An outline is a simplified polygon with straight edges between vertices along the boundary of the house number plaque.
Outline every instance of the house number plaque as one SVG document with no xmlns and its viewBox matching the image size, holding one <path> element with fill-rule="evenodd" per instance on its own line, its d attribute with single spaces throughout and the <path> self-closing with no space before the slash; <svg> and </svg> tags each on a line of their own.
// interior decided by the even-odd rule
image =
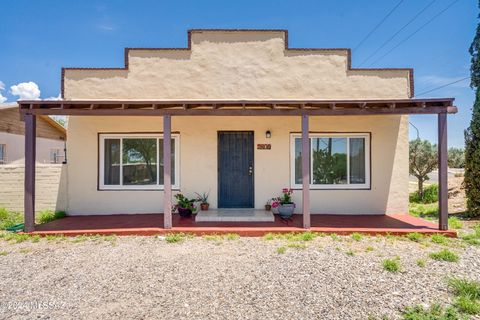
<svg viewBox="0 0 480 320">
<path fill-rule="evenodd" d="M 260 150 L 270 150 L 271 148 L 271 144 L 257 144 L 257 149 Z"/>
</svg>

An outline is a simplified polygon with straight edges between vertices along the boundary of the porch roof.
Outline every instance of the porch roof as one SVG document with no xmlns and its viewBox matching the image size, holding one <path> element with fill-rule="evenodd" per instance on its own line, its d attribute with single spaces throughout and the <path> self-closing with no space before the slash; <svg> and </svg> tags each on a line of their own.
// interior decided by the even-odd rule
<svg viewBox="0 0 480 320">
<path fill-rule="evenodd" d="M 271 116 L 275 115 L 284 116 L 305 115 L 322 116 L 357 115 L 413 114 L 424 114 L 457 113 L 457 107 L 453 105 L 454 98 L 431 98 L 429 99 L 403 99 L 381 100 L 55 100 L 57 101 L 47 100 L 18 101 L 20 112 L 24 114 L 45 115 L 55 115 L 132 116 L 165 115 L 186 116 L 199 115 L 222 116 Z"/>
</svg>

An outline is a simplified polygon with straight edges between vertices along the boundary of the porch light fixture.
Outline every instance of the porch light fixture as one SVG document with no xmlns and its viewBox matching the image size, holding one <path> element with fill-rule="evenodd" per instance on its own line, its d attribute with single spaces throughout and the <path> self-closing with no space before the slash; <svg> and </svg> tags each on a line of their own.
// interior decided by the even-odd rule
<svg viewBox="0 0 480 320">
<path fill-rule="evenodd" d="M 271 138 L 271 131 L 269 130 L 267 130 L 265 134 L 266 138 Z"/>
</svg>

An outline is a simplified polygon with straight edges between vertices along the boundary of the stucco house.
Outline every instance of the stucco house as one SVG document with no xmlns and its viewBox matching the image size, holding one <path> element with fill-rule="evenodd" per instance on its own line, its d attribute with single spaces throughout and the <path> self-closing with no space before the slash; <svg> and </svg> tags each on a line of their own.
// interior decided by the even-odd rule
<svg viewBox="0 0 480 320">
<path fill-rule="evenodd" d="M 22 164 L 24 161 L 24 140 L 25 126 L 18 113 L 18 106 L 15 102 L 14 104 L 8 104 L 0 105 L 0 165 L 9 164 Z M 37 137 L 36 141 L 37 145 L 36 160 L 39 163 L 62 163 L 65 159 L 65 151 L 66 129 L 48 116 L 42 116 L 38 118 L 37 131 Z"/>
<path fill-rule="evenodd" d="M 237 214 L 251 210 L 261 211 L 267 201 L 281 192 L 282 188 L 292 188 L 297 213 L 302 215 L 304 228 L 310 228 L 310 216 L 326 214 L 359 215 L 383 215 L 408 212 L 408 114 L 430 114 L 439 115 L 440 229 L 447 229 L 446 208 L 446 114 L 457 112 L 452 98 L 414 99 L 413 69 L 352 69 L 350 49 L 291 48 L 288 44 L 288 33 L 284 30 L 189 30 L 186 48 L 125 48 L 125 66 L 118 68 L 63 68 L 62 73 L 62 101 L 21 101 L 20 106 L 29 137 L 34 137 L 36 116 L 45 115 L 69 115 L 67 203 L 66 211 L 70 216 L 152 213 L 163 213 L 164 228 L 172 228 L 172 195 L 179 192 L 191 197 L 196 192 L 210 192 L 210 209 L 238 209 Z M 34 168 L 30 167 L 26 179 L 25 215 L 27 232 L 33 230 L 34 194 Z M 28 139 L 25 147 L 30 159 L 35 155 L 35 146 Z"/>
</svg>

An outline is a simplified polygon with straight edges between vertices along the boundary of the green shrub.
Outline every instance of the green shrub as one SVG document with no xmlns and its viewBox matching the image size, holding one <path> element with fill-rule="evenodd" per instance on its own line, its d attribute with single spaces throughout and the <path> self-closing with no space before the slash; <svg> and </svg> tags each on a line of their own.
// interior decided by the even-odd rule
<svg viewBox="0 0 480 320">
<path fill-rule="evenodd" d="M 417 217 L 436 218 L 438 217 L 438 203 L 425 204 L 415 203 L 410 203 L 409 206 L 409 210 L 410 214 Z"/>
<path fill-rule="evenodd" d="M 423 199 L 421 199 L 420 194 L 418 190 L 410 194 L 409 199 L 411 203 L 421 203 L 426 204 L 433 203 L 438 201 L 438 185 L 436 184 L 431 184 L 424 188 L 424 195 Z"/>
<path fill-rule="evenodd" d="M 421 239 L 423 239 L 423 235 L 417 232 L 415 232 L 407 234 L 407 238 L 411 241 L 418 242 L 420 242 Z"/>
<path fill-rule="evenodd" d="M 440 234 L 433 234 L 430 239 L 433 243 L 440 244 L 444 244 L 448 243 L 448 240 L 444 235 Z"/>
<path fill-rule="evenodd" d="M 352 237 L 353 240 L 357 241 L 361 241 L 363 238 L 362 234 L 358 233 L 352 233 L 351 237 Z"/>
<path fill-rule="evenodd" d="M 57 211 L 55 212 L 51 210 L 45 210 L 39 213 L 39 215 L 38 222 L 41 223 L 41 224 L 50 222 L 54 220 L 59 219 L 66 217 L 66 212 L 62 211 Z"/>
<path fill-rule="evenodd" d="M 429 254 L 429 257 L 433 259 L 438 261 L 457 262 L 459 259 L 458 255 L 450 250 L 445 249 L 438 252 L 433 253 Z"/>
<path fill-rule="evenodd" d="M 448 220 L 448 224 L 450 229 L 461 229 L 463 226 L 463 224 L 459 218 L 455 217 L 449 217 Z"/>
<path fill-rule="evenodd" d="M 165 235 L 165 239 L 167 243 L 177 243 L 182 241 L 185 239 L 185 235 L 181 233 L 169 233 Z"/>
<path fill-rule="evenodd" d="M 433 304 L 430 308 L 426 309 L 422 306 L 418 305 L 413 307 L 409 307 L 405 308 L 402 312 L 404 320 L 457 320 L 464 319 L 455 308 L 451 307 L 444 308 L 437 304 Z"/>
<path fill-rule="evenodd" d="M 448 286 L 455 296 L 465 296 L 475 300 L 476 299 L 480 299 L 480 283 L 476 281 L 471 281 L 467 279 L 455 278 L 449 278 L 448 281 Z"/>
<path fill-rule="evenodd" d="M 0 230 L 4 230 L 13 226 L 17 224 L 19 224 L 23 222 L 23 217 L 22 213 L 9 211 L 4 208 L 0 208 Z"/>
<path fill-rule="evenodd" d="M 475 300 L 467 296 L 460 296 L 455 300 L 454 305 L 459 311 L 467 314 L 474 315 L 480 313 L 480 304 Z"/>
<path fill-rule="evenodd" d="M 397 257 L 396 259 L 385 259 L 382 263 L 383 269 L 389 272 L 397 273 L 400 269 L 400 261 Z"/>
</svg>

